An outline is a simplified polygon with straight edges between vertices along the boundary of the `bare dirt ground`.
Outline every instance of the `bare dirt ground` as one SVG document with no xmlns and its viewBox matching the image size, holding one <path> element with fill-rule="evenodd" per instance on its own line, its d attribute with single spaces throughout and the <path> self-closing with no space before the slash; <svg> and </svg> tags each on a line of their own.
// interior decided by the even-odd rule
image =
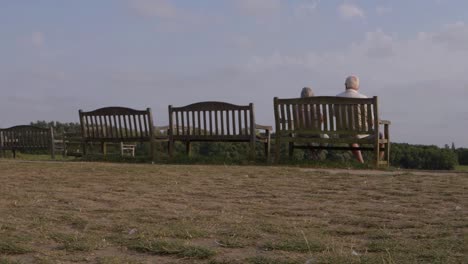
<svg viewBox="0 0 468 264">
<path fill-rule="evenodd" d="M 400 171 L 336 170 L 265 166 L 140 165 L 133 164 L 62 162 L 28 162 L 1 160 L 0 165 L 0 263 L 276 263 L 467 263 L 468 220 L 468 173 Z"/>
</svg>

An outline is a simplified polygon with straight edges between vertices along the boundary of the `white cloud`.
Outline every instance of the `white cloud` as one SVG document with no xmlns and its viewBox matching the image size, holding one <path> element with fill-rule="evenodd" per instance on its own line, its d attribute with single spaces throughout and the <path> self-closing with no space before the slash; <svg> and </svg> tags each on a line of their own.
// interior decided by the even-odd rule
<svg viewBox="0 0 468 264">
<path fill-rule="evenodd" d="M 342 18 L 348 20 L 346 19 L 360 18 L 364 18 L 365 16 L 365 12 L 359 6 L 348 3 L 343 3 L 338 7 L 338 11 L 341 17 Z"/>
<path fill-rule="evenodd" d="M 278 13 L 281 9 L 281 0 L 233 0 L 235 5 L 243 14 L 255 16 L 270 16 Z"/>
<path fill-rule="evenodd" d="M 457 23 L 445 25 L 443 30 L 435 33 L 429 34 L 432 40 L 438 43 L 445 45 L 450 49 L 463 50 L 468 50 L 468 26 L 462 22 L 457 22 Z"/>
<path fill-rule="evenodd" d="M 292 67 L 301 67 L 314 72 L 319 72 L 325 76 L 330 76 L 351 71 L 366 74 L 372 79 L 389 83 L 393 81 L 414 82 L 432 80 L 468 80 L 465 71 L 468 67 L 468 63 L 465 59 L 468 55 L 468 48 L 462 49 L 468 45 L 468 25 L 458 23 L 444 27 L 438 31 L 426 33 L 420 33 L 408 39 L 399 39 L 394 35 L 388 34 L 380 30 L 366 33 L 362 40 L 354 43 L 343 51 L 323 52 L 310 51 L 300 55 L 292 55 L 276 52 L 269 56 L 255 56 L 251 58 L 246 67 L 248 70 L 255 71 L 269 70 L 273 68 Z"/>
<path fill-rule="evenodd" d="M 129 4 L 132 9 L 139 15 L 145 17 L 171 18 L 175 17 L 178 13 L 177 9 L 174 5 L 171 0 L 129 0 Z"/>
<path fill-rule="evenodd" d="M 311 0 L 307 1 L 304 1 L 300 3 L 296 6 L 294 8 L 294 12 L 296 16 L 305 17 L 315 14 L 316 11 L 320 2 L 320 0 Z"/>
<path fill-rule="evenodd" d="M 468 145 L 465 135 L 466 124 L 460 123 L 459 119 L 467 113 L 466 102 L 468 77 L 465 72 L 468 67 L 468 49 L 453 49 L 468 40 L 467 26 L 461 22 L 440 28 L 436 31 L 416 34 L 409 38 L 401 39 L 397 35 L 378 30 L 366 33 L 361 40 L 354 43 L 344 50 L 326 52 L 310 51 L 298 55 L 276 52 L 268 56 L 254 56 L 243 66 L 254 76 L 271 76 L 275 81 L 268 85 L 269 89 L 279 96 L 283 94 L 287 96 L 298 93 L 301 85 L 311 85 L 318 95 L 333 95 L 344 89 L 343 82 L 346 76 L 353 73 L 361 77 L 362 92 L 368 96 L 379 95 L 382 105 L 382 117 L 392 121 L 392 136 L 396 142 L 408 142 L 416 144 L 434 144 L 443 145 L 445 138 L 439 135 L 448 135 L 458 144 Z M 423 133 L 429 128 L 433 133 Z M 291 73 L 303 73 L 292 77 Z"/>
<path fill-rule="evenodd" d="M 376 14 L 381 16 L 391 13 L 393 11 L 391 7 L 387 7 L 379 6 L 380 7 L 376 7 Z"/>
<path fill-rule="evenodd" d="M 247 64 L 246 69 L 251 72 L 256 72 L 274 69 L 284 67 L 297 65 L 301 66 L 305 63 L 303 59 L 293 56 L 283 55 L 279 52 L 275 52 L 270 56 L 264 56 L 266 57 L 258 56 L 253 56 Z"/>
<path fill-rule="evenodd" d="M 176 6 L 174 0 L 128 0 L 128 7 L 137 15 L 146 18 L 154 18 L 158 19 L 158 23 L 154 25 L 154 31 L 161 33 L 178 33 L 201 30 L 209 23 L 214 23 L 220 17 L 210 14 L 198 13 L 193 10 Z"/>
<path fill-rule="evenodd" d="M 394 48 L 394 38 L 380 30 L 380 29 L 374 32 L 367 32 L 365 40 L 361 44 L 360 42 L 360 47 L 364 49 L 364 54 L 371 58 L 383 58 L 392 56 L 395 53 Z"/>
<path fill-rule="evenodd" d="M 254 41 L 250 38 L 246 36 L 241 35 L 237 35 L 230 38 L 231 43 L 238 48 L 244 49 L 248 49 L 253 47 L 254 45 Z"/>
<path fill-rule="evenodd" d="M 33 46 L 39 48 L 44 46 L 45 41 L 45 37 L 43 32 L 38 31 L 31 33 L 31 42 Z"/>
</svg>

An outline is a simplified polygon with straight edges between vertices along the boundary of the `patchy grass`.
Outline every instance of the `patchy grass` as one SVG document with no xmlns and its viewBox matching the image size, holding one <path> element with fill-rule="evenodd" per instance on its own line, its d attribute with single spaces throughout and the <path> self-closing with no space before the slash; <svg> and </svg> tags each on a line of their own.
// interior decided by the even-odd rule
<svg viewBox="0 0 468 264">
<path fill-rule="evenodd" d="M 21 262 L 16 261 L 5 258 L 0 257 L 0 264 L 21 264 Z"/>
<path fill-rule="evenodd" d="M 274 257 L 276 258 L 261 256 L 254 256 L 256 257 L 252 257 L 245 259 L 245 263 L 252 264 L 301 264 L 305 262 L 304 260 L 295 260 L 286 258 L 282 258 Z"/>
<path fill-rule="evenodd" d="M 7 236 L 6 240 L 5 238 L 0 238 L 0 254 L 5 255 L 16 255 L 25 254 L 31 252 L 32 250 L 27 247 L 23 245 L 19 242 L 11 240 Z"/>
<path fill-rule="evenodd" d="M 325 250 L 325 246 L 320 243 L 321 242 L 315 241 L 310 241 L 306 239 L 297 239 L 295 240 L 272 241 L 265 243 L 262 247 L 263 249 L 268 251 L 271 250 L 278 250 L 304 253 L 321 252 Z"/>
<path fill-rule="evenodd" d="M 105 257 L 100 257 L 96 259 L 96 264 L 143 264 L 144 262 L 133 259 L 126 257 L 119 257 L 107 256 Z"/>
<path fill-rule="evenodd" d="M 204 247 L 187 245 L 179 241 L 167 241 L 155 239 L 147 239 L 141 238 L 139 239 L 133 239 L 127 244 L 127 248 L 139 252 L 143 253 L 147 253 L 157 255 L 174 255 L 179 257 L 186 258 L 206 259 L 216 254 L 213 250 Z"/>
<path fill-rule="evenodd" d="M 249 166 L 163 165 L 0 160 L 0 263 L 178 263 L 209 263 L 216 264 L 239 263 L 388 263 L 467 263 L 466 248 L 468 229 L 468 173 L 439 172 L 308 169 L 299 167 Z"/>
<path fill-rule="evenodd" d="M 50 236 L 55 242 L 60 243 L 59 249 L 61 249 L 72 252 L 75 251 L 89 252 L 100 248 L 105 246 L 105 239 L 101 240 L 94 235 L 90 235 L 79 233 L 68 234 L 62 233 L 55 233 Z"/>
</svg>

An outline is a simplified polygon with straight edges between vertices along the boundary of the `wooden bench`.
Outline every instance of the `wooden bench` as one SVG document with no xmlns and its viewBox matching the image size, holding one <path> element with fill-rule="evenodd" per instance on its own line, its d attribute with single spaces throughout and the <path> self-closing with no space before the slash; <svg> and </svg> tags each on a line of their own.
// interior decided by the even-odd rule
<svg viewBox="0 0 468 264">
<path fill-rule="evenodd" d="M 86 112 L 79 110 L 83 148 L 83 155 L 87 154 L 87 143 L 100 143 L 102 152 L 106 156 L 106 143 L 123 143 L 146 142 L 150 142 L 150 154 L 153 162 L 155 159 L 155 142 L 168 142 L 168 135 L 156 135 L 155 131 L 167 129 L 169 127 L 154 127 L 151 109 L 142 110 L 138 110 L 122 107 L 105 107 L 92 111 Z"/>
<path fill-rule="evenodd" d="M 376 157 L 375 166 L 384 165 L 389 167 L 389 158 L 390 144 L 389 129 L 390 121 L 379 120 L 378 101 L 377 97 L 363 99 L 359 98 L 350 98 L 323 96 L 316 97 L 285 99 L 274 98 L 274 109 L 276 129 L 276 143 L 275 158 L 277 162 L 280 157 L 280 147 L 282 143 L 288 143 L 290 156 L 296 148 L 351 150 L 365 150 L 374 151 Z M 384 126 L 382 139 L 379 138 L 380 131 L 380 125 Z M 380 160 L 379 151 L 385 151 L 384 159 Z M 360 147 L 350 147 L 354 143 L 358 143 Z"/>
<path fill-rule="evenodd" d="M 186 152 L 190 156 L 191 148 L 191 142 L 246 142 L 250 144 L 250 156 L 253 160 L 255 156 L 255 146 L 256 142 L 260 142 L 264 143 L 264 151 L 265 155 L 269 160 L 270 144 L 270 133 L 273 127 L 259 125 L 255 123 L 254 108 L 253 104 L 245 105 L 237 105 L 221 102 L 208 101 L 196 103 L 181 107 L 174 107 L 169 104 L 169 152 L 172 157 L 175 141 L 180 141 L 186 144 Z M 257 129 L 264 130 L 264 134 L 256 134 Z"/>
<path fill-rule="evenodd" d="M 16 157 L 16 151 L 33 150 L 49 150 L 52 158 L 55 159 L 54 135 L 54 131 L 52 127 L 48 128 L 42 128 L 29 125 L 21 125 L 3 129 L 0 129 L 0 149 L 2 152 L 3 156 L 5 156 L 5 151 L 8 150 L 12 151 L 14 159 Z"/>
</svg>

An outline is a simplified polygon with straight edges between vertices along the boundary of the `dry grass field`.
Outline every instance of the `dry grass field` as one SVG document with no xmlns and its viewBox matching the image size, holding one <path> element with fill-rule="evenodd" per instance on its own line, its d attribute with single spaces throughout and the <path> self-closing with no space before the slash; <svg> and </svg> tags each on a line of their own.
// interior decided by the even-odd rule
<svg viewBox="0 0 468 264">
<path fill-rule="evenodd" d="M 295 167 L 247 166 L 158 165 L 66 162 L 33 162 L 2 160 L 0 164 L 0 263 L 213 263 L 467 263 L 468 220 L 468 173 L 389 171 L 322 170 Z"/>
</svg>

